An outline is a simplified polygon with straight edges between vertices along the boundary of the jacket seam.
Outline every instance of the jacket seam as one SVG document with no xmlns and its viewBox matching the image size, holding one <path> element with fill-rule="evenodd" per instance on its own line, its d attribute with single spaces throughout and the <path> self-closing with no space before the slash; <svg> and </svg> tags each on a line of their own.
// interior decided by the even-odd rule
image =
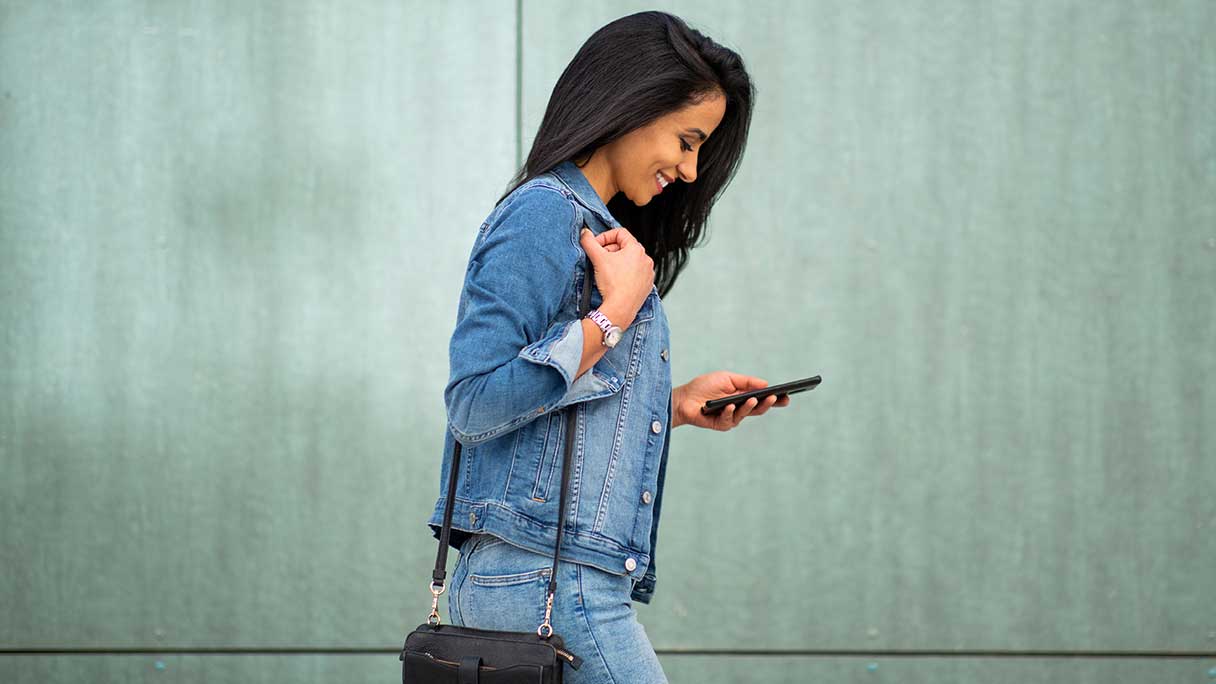
<svg viewBox="0 0 1216 684">
<path fill-rule="evenodd" d="M 625 419 L 628 411 L 629 400 L 632 392 L 632 380 L 627 377 L 623 383 L 619 402 L 617 408 L 617 417 L 613 437 L 612 452 L 609 458 L 609 463 L 605 482 L 592 530 L 594 532 L 601 532 L 607 516 L 607 510 L 623 443 Z M 636 348 L 636 333 L 634 347 Z"/>
<path fill-rule="evenodd" d="M 504 211 L 521 198 L 523 190 L 533 188 L 542 188 L 555 193 L 564 198 L 574 211 L 574 218 L 569 230 L 570 244 L 574 247 L 579 247 L 577 226 L 581 215 L 579 206 L 584 206 L 577 194 L 558 178 L 558 186 L 551 183 L 542 176 L 538 176 L 520 187 L 515 194 L 516 196 L 501 206 Z"/>
<path fill-rule="evenodd" d="M 578 529 L 577 511 L 579 507 L 584 460 L 586 448 L 586 409 L 580 410 L 576 402 L 575 406 L 575 422 L 574 449 L 575 453 L 571 455 L 571 470 L 569 481 L 571 490 L 570 505 L 576 513 L 572 516 L 573 528 L 576 533 Z M 560 510 L 560 500 L 559 499 L 558 523 L 567 512 Z M 558 529 L 555 525 L 554 530 Z"/>
<path fill-rule="evenodd" d="M 476 501 L 457 496 L 455 501 L 471 507 L 493 507 L 513 517 L 538 526 L 546 530 L 556 531 L 556 525 L 550 525 L 542 521 L 515 510 L 500 501 Z M 575 534 L 587 537 L 614 547 L 617 553 L 621 553 L 633 555 L 640 553 L 636 550 L 623 545 L 614 539 L 592 531 L 580 531 L 576 530 L 568 530 Z M 457 525 L 455 518 L 452 524 L 452 528 L 471 533 L 482 533 L 481 529 L 471 529 Z M 574 523 L 569 518 L 567 522 Z"/>
<path fill-rule="evenodd" d="M 553 173 L 552 177 L 566 189 L 570 192 L 572 200 L 594 214 L 609 227 L 611 228 L 613 222 L 601 214 L 597 208 L 584 201 L 575 189 L 559 174 Z"/>
<path fill-rule="evenodd" d="M 490 439 L 500 434 L 505 433 L 510 431 L 519 425 L 534 417 L 530 412 L 517 417 L 503 424 L 479 433 L 465 433 L 457 429 L 453 423 L 448 424 L 454 436 L 463 444 L 467 446 L 476 444 Z"/>
<path fill-rule="evenodd" d="M 502 497 L 505 502 L 508 495 L 516 461 L 522 430 L 516 430 L 512 448 L 512 456 L 506 481 L 506 485 L 503 491 Z"/>
</svg>

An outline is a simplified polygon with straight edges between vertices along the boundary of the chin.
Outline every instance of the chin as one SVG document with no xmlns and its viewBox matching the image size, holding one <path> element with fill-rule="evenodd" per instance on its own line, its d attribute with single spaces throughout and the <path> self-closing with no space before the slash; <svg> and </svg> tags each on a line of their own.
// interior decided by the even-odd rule
<svg viewBox="0 0 1216 684">
<path fill-rule="evenodd" d="M 645 195 L 643 201 L 637 201 L 632 195 L 627 195 L 631 202 L 638 206 L 644 206 L 648 204 L 655 195 Z"/>
</svg>

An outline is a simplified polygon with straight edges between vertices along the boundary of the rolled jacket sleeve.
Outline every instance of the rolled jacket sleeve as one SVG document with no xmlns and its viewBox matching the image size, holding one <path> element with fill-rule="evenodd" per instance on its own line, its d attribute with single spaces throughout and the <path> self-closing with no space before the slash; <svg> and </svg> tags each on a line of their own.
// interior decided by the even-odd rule
<svg viewBox="0 0 1216 684">
<path fill-rule="evenodd" d="M 450 430 L 461 443 L 471 444 L 497 437 L 563 406 L 611 391 L 590 371 L 577 378 L 585 338 L 574 299 L 574 281 L 579 261 L 587 257 L 576 239 L 578 212 L 572 202 L 556 190 L 538 185 L 524 189 L 484 226 L 472 249 L 459 304 L 456 325 L 449 346 L 450 376 L 444 394 Z"/>
</svg>

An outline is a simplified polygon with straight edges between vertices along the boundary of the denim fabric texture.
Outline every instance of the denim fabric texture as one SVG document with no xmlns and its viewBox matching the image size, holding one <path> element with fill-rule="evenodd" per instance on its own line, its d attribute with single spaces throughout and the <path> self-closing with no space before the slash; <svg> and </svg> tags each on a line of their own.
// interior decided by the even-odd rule
<svg viewBox="0 0 1216 684">
<path fill-rule="evenodd" d="M 450 374 L 444 393 L 447 421 L 439 486 L 441 491 L 428 523 L 438 540 L 448 493 L 447 482 L 456 440 L 462 444 L 462 462 L 456 488 L 450 544 L 457 550 L 472 533 L 489 533 L 521 548 L 551 557 L 555 546 L 568 410 L 576 412 L 577 420 L 562 558 L 631 579 L 631 599 L 648 604 L 653 596 L 657 577 L 654 559 L 671 426 L 671 391 L 669 329 L 657 288 L 653 287 L 622 339 L 589 370 L 575 379 L 582 356 L 583 329 L 578 312 L 585 270 L 591 266 L 578 238 L 584 225 L 597 234 L 619 226 L 579 168 L 568 161 L 520 186 L 496 206 L 481 226 L 470 253 L 449 348 Z M 602 304 L 602 295 L 593 287 L 590 306 Z"/>
<path fill-rule="evenodd" d="M 563 681 L 567 684 L 666 684 L 667 679 L 629 596 L 631 580 L 627 576 L 603 572 L 592 566 L 562 561 L 557 568 L 559 574 L 550 623 L 555 633 L 561 637 L 567 649 L 584 660 L 578 670 L 564 666 Z M 451 578 L 447 610 L 453 624 L 486 629 L 533 633 L 542 622 L 553 558 L 527 551 L 486 533 L 467 538 Z"/>
</svg>

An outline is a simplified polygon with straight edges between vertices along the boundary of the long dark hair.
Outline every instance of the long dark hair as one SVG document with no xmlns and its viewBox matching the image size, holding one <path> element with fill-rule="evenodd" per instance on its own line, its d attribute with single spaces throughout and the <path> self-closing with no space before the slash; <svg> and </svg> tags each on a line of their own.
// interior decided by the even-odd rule
<svg viewBox="0 0 1216 684">
<path fill-rule="evenodd" d="M 667 295 L 687 261 L 689 250 L 699 244 L 711 209 L 733 177 L 745 148 L 755 91 L 740 55 L 688 26 L 681 18 L 660 11 L 646 11 L 623 17 L 600 28 L 582 46 L 557 81 L 524 167 L 519 170 L 499 202 L 522 184 L 566 161 L 587 158 L 598 148 L 666 114 L 719 92 L 726 96 L 724 118 L 698 152 L 697 179 L 692 183 L 674 183 L 645 206 L 636 206 L 622 192 L 608 201 L 609 212 L 639 240 L 655 263 L 656 281 L 660 296 Z"/>
</svg>

